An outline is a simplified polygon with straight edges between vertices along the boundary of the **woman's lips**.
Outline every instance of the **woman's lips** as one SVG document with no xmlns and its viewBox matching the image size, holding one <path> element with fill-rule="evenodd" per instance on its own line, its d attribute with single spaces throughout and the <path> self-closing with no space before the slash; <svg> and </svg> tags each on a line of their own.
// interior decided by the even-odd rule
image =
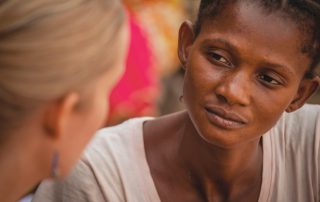
<svg viewBox="0 0 320 202">
<path fill-rule="evenodd" d="M 243 127 L 248 121 L 239 115 L 237 113 L 228 111 L 220 107 L 211 106 L 209 107 L 205 107 L 207 114 L 208 117 L 210 121 L 211 122 L 215 125 L 221 128 L 226 129 L 235 129 Z"/>
</svg>

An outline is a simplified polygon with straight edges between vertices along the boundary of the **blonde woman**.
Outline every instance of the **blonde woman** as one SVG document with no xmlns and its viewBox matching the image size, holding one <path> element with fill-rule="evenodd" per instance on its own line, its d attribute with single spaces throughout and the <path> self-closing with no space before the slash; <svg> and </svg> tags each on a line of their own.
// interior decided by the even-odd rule
<svg viewBox="0 0 320 202">
<path fill-rule="evenodd" d="M 44 178 L 62 178 L 66 175 L 78 158 L 92 135 L 104 121 L 108 108 L 105 100 L 111 89 L 122 73 L 127 43 L 126 16 L 119 1 L 115 0 L 1 0 L 0 4 L 0 149 L 0 202 L 7 202 L 16 201 Z"/>
</svg>

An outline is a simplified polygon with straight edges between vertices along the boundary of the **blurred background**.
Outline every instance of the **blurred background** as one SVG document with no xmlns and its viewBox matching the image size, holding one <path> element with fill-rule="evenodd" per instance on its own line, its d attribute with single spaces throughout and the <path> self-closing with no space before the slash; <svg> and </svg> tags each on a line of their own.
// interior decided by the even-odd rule
<svg viewBox="0 0 320 202">
<path fill-rule="evenodd" d="M 180 110 L 183 106 L 179 99 L 182 94 L 182 84 L 183 72 L 180 67 L 177 55 L 178 30 L 182 22 L 187 19 L 194 19 L 197 8 L 198 0 L 123 0 L 129 15 L 130 41 L 125 73 L 119 83 L 112 92 L 110 99 L 110 110 L 109 119 L 106 125 L 113 125 L 132 117 L 145 116 L 156 116 Z"/>
<path fill-rule="evenodd" d="M 183 71 L 180 66 L 177 55 L 177 47 L 178 31 L 182 22 L 187 19 L 194 21 L 199 1 L 200 0 L 123 0 L 129 14 L 130 20 L 129 24 L 131 35 L 126 70 L 121 80 L 112 93 L 110 98 L 111 102 L 109 118 L 107 125 L 113 125 L 132 117 L 145 116 L 156 116 L 171 113 L 183 109 L 183 105 L 179 98 L 182 94 Z M 320 92 L 310 99 L 309 103 L 315 103 L 320 104 Z"/>
</svg>

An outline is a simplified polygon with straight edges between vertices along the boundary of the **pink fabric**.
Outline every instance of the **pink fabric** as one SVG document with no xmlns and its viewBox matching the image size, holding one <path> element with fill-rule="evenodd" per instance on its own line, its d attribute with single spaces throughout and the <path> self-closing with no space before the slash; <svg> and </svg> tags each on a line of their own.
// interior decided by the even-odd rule
<svg viewBox="0 0 320 202">
<path fill-rule="evenodd" d="M 133 15 L 129 12 L 130 39 L 129 48 L 125 71 L 123 76 L 112 92 L 110 98 L 110 110 L 109 119 L 113 121 L 119 119 L 125 119 L 131 117 L 146 115 L 154 115 L 156 112 L 156 101 L 159 90 L 158 80 L 153 63 L 153 54 L 148 44 L 148 40 L 144 32 L 141 28 Z"/>
</svg>

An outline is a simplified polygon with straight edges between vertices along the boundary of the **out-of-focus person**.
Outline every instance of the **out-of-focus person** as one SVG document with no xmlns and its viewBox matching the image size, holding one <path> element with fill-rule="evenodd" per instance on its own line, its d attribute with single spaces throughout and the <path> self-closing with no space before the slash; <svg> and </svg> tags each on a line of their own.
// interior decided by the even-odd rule
<svg viewBox="0 0 320 202">
<path fill-rule="evenodd" d="M 125 12 L 120 2 L 116 0 L 2 0 L 0 4 L 0 147 L 0 202 L 15 202 L 42 180 L 46 178 L 63 178 L 77 160 L 85 146 L 97 129 L 104 123 L 108 110 L 108 103 L 105 99 L 122 73 L 127 46 L 127 21 Z"/>
</svg>

